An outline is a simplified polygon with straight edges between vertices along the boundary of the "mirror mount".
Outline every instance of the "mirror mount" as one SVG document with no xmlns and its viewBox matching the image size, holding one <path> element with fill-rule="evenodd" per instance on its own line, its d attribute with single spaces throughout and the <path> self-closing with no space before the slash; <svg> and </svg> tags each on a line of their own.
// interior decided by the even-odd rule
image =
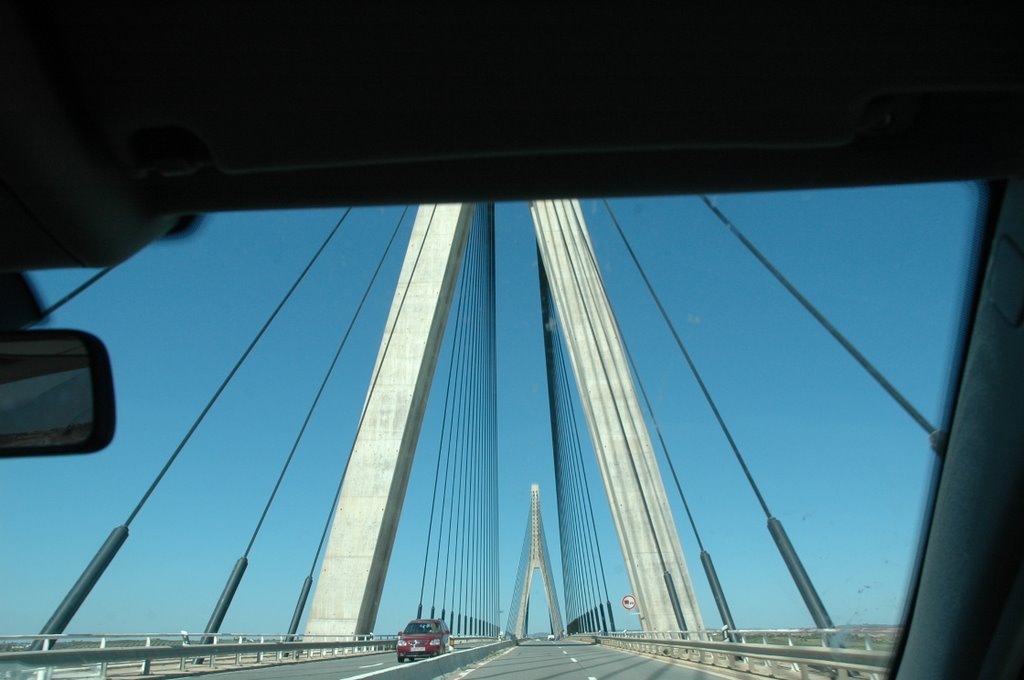
<svg viewBox="0 0 1024 680">
<path fill-rule="evenodd" d="M 5 302 L 0 307 L 0 330 L 19 329 L 39 322 L 43 317 L 43 312 L 39 304 L 38 299 L 31 285 L 23 274 L 12 272 L 0 272 L 0 298 Z"/>
</svg>

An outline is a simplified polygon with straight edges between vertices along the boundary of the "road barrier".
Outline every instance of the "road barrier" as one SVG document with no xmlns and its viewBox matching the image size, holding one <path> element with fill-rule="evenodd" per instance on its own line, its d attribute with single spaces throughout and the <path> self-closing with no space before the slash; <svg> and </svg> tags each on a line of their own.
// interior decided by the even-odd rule
<svg viewBox="0 0 1024 680">
<path fill-rule="evenodd" d="M 74 676 L 98 678 L 143 676 L 184 671 L 188 669 L 229 670 L 256 666 L 327 660 L 351 655 L 394 652 L 397 639 L 393 636 L 291 636 L 284 634 L 184 634 L 97 634 L 93 635 L 9 636 L 0 639 L 0 678 L 34 677 L 47 680 L 57 671 L 79 670 Z M 490 653 L 480 653 L 481 646 L 493 647 L 494 638 L 456 637 L 455 652 L 429 661 L 433 663 L 445 659 L 467 665 Z M 213 644 L 192 644 L 205 637 L 212 638 Z M 426 677 L 403 672 L 400 677 Z M 32 650 L 32 645 L 40 642 L 43 650 Z M 406 667 L 410 669 L 422 666 L 424 661 Z"/>
<path fill-rule="evenodd" d="M 778 678 L 782 680 L 814 680 L 818 678 L 869 678 L 884 680 L 889 674 L 891 652 L 873 649 L 854 649 L 830 646 L 798 646 L 793 644 L 794 639 L 818 638 L 826 642 L 841 631 L 813 631 L 814 635 L 807 635 L 808 631 L 757 631 L 763 640 L 788 635 L 789 644 L 773 644 L 690 639 L 683 639 L 687 636 L 710 638 L 710 633 L 627 633 L 589 636 L 598 644 L 653 656 L 675 658 L 699 664 L 731 669 L 757 676 Z"/>
<path fill-rule="evenodd" d="M 265 634 L 241 635 L 234 634 L 210 635 L 213 644 L 191 644 L 192 638 L 201 639 L 207 635 L 155 634 L 117 634 L 107 635 L 9 636 L 0 638 L 0 643 L 6 651 L 0 652 L 0 678 L 19 677 L 29 672 L 40 678 L 49 678 L 55 670 L 76 668 L 90 672 L 89 677 L 106 678 L 111 674 L 124 676 L 149 675 L 157 670 L 170 671 L 204 666 L 208 669 L 250 666 L 334 658 L 346 655 L 387 652 L 395 649 L 396 639 L 392 636 L 351 636 L 347 637 L 270 635 Z M 42 641 L 43 650 L 31 650 L 32 644 Z"/>
</svg>

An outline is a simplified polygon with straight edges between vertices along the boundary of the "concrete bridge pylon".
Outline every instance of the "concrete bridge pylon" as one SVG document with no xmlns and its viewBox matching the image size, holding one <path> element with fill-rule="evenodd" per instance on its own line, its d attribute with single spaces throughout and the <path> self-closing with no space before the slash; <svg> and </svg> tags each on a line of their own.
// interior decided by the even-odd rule
<svg viewBox="0 0 1024 680">
<path fill-rule="evenodd" d="M 650 631 L 704 630 L 704 624 L 647 427 L 638 400 L 616 320 L 604 286 L 578 200 L 549 200 L 530 203 L 542 263 L 565 340 L 581 403 L 601 473 L 627 571 L 641 614 L 642 629 Z"/>
<path fill-rule="evenodd" d="M 528 529 L 530 533 L 528 558 L 520 568 L 526 568 L 517 606 L 517 615 L 513 633 L 518 639 L 527 636 L 527 617 L 529 601 L 534 574 L 539 571 L 545 590 L 552 632 L 560 637 L 563 630 L 562 622 L 551 569 L 541 517 L 539 485 L 533 484 L 531 488 L 531 509 Z"/>
<path fill-rule="evenodd" d="M 474 204 L 421 205 L 418 210 L 361 416 L 359 429 L 349 458 L 306 629 L 307 635 L 365 635 L 373 630 L 429 392 L 473 216 Z"/>
</svg>

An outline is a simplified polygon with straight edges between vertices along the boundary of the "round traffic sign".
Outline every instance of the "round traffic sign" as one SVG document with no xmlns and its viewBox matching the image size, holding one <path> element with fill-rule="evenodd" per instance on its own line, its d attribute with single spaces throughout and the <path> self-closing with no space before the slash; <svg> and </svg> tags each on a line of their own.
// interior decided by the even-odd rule
<svg viewBox="0 0 1024 680">
<path fill-rule="evenodd" d="M 621 602 L 623 607 L 628 610 L 631 610 L 635 608 L 637 603 L 635 597 L 632 595 L 627 595 L 622 598 Z"/>
</svg>

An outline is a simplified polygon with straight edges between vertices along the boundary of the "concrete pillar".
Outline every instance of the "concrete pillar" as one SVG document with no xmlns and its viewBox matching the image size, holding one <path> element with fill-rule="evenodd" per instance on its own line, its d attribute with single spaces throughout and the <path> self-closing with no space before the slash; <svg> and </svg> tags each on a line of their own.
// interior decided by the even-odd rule
<svg viewBox="0 0 1024 680">
<path fill-rule="evenodd" d="M 531 510 L 528 530 L 530 531 L 530 554 L 526 564 L 526 572 L 517 610 L 518 614 L 513 634 L 520 639 L 526 635 L 528 603 L 535 570 L 540 571 L 545 590 L 551 624 L 554 628 L 553 634 L 561 636 L 562 622 L 553 580 L 541 516 L 538 484 L 532 484 L 531 489 Z"/>
<path fill-rule="evenodd" d="M 643 630 L 669 631 L 679 629 L 674 603 L 666 583 L 666 572 L 674 586 L 685 628 L 702 631 L 704 625 L 647 428 L 640 408 L 618 330 L 597 264 L 579 204 L 577 200 L 535 201 L 531 206 L 540 252 L 565 337 L 584 412 L 599 465 L 630 582 L 636 596 Z"/>
<path fill-rule="evenodd" d="M 349 458 L 327 548 L 318 579 L 306 633 L 318 635 L 347 635 L 372 633 L 428 395 L 472 219 L 473 205 L 422 205 L 418 211 L 370 383 L 357 435 Z"/>
</svg>

